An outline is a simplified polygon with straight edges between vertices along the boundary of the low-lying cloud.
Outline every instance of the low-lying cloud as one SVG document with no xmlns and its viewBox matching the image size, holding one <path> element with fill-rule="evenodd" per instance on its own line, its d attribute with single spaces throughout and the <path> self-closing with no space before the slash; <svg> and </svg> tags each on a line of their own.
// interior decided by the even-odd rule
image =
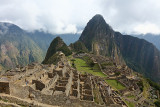
<svg viewBox="0 0 160 107">
<path fill-rule="evenodd" d="M 42 30 L 47 31 L 51 33 L 74 33 L 81 32 L 84 28 L 89 20 L 96 14 L 101 14 L 105 18 L 106 22 L 110 24 L 113 28 L 114 30 L 129 34 L 134 33 L 150 33 L 159 34 L 160 32 L 160 16 L 159 12 L 160 8 L 160 1 L 158 0 L 3 0 L 0 4 L 0 21 L 11 22 L 18 25 L 24 29 L 27 30 L 31 31 L 36 30 Z"/>
</svg>

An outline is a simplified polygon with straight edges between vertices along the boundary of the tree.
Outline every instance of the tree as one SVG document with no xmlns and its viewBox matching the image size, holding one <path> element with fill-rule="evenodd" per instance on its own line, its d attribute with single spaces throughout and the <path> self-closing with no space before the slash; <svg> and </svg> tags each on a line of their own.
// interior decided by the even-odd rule
<svg viewBox="0 0 160 107">
<path fill-rule="evenodd" d="M 118 71 L 119 72 L 115 72 L 116 77 L 117 79 L 117 75 L 118 77 L 121 73 Z M 118 85 L 118 80 L 117 82 L 117 87 Z"/>
<path fill-rule="evenodd" d="M 115 72 L 116 77 L 117 77 L 121 74 L 118 70 L 118 72 Z"/>
</svg>

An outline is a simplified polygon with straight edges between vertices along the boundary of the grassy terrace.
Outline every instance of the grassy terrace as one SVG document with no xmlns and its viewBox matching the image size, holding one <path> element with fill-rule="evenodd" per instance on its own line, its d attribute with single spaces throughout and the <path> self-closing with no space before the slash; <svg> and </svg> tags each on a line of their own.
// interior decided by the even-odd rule
<svg viewBox="0 0 160 107">
<path fill-rule="evenodd" d="M 125 101 L 128 106 L 129 107 L 135 107 L 135 104 L 131 102 Z"/>
<path fill-rule="evenodd" d="M 149 84 L 145 78 L 142 79 L 143 84 L 144 88 L 143 86 L 143 96 L 147 99 L 149 95 L 148 91 L 150 91 L 147 89 L 150 89 L 150 85 Z"/>
<path fill-rule="evenodd" d="M 86 72 L 91 74 L 95 76 L 106 77 L 107 77 L 104 73 L 100 72 L 94 72 L 92 68 L 87 65 L 85 61 L 79 58 L 75 58 L 75 61 L 74 62 L 77 69 L 79 71 L 83 73 L 85 73 Z M 96 66 L 97 66 L 97 65 L 96 64 Z M 95 67 L 94 66 L 94 68 L 95 68 Z"/>
<path fill-rule="evenodd" d="M 107 84 L 108 84 L 113 88 L 117 90 L 121 90 L 125 89 L 125 86 L 124 86 L 119 82 L 116 80 L 106 80 Z"/>
</svg>

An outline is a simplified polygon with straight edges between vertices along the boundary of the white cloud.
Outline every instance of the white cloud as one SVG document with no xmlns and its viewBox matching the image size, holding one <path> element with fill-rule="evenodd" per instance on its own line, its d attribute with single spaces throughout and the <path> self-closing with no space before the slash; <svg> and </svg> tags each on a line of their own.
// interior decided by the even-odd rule
<svg viewBox="0 0 160 107">
<path fill-rule="evenodd" d="M 134 29 L 134 32 L 138 32 L 144 34 L 151 33 L 156 34 L 160 34 L 160 29 L 157 25 L 147 22 L 146 23 L 137 25 Z"/>
<path fill-rule="evenodd" d="M 65 33 L 77 33 L 77 29 L 75 25 L 69 24 L 71 25 L 69 25 L 64 29 Z"/>
<path fill-rule="evenodd" d="M 96 14 L 102 14 L 104 17 L 107 23 L 109 23 L 113 28 L 114 29 L 123 33 L 131 33 L 136 31 L 138 33 L 146 33 L 144 32 L 151 33 L 157 33 L 159 32 L 160 24 L 160 16 L 159 12 L 160 8 L 160 1 L 158 0 L 1 0 L 0 7 L 0 21 L 8 21 L 14 23 L 18 25 L 24 29 L 32 31 L 33 30 L 42 29 L 49 32 L 54 33 L 71 33 L 80 32 L 85 26 L 90 19 Z M 148 29 L 151 27 L 146 27 L 144 31 L 144 26 L 151 26 L 155 29 Z M 146 22 L 150 22 L 147 25 Z"/>
</svg>

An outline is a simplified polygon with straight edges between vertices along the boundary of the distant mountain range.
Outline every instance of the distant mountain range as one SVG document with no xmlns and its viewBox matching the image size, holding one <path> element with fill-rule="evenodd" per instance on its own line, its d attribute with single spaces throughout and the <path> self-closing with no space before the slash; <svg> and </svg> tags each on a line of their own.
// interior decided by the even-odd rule
<svg viewBox="0 0 160 107">
<path fill-rule="evenodd" d="M 70 44 L 70 48 L 74 51 L 81 51 L 90 52 L 97 55 L 109 56 L 117 62 L 117 64 L 122 64 L 120 65 L 127 64 L 131 68 L 136 71 L 141 73 L 155 81 L 160 81 L 160 51 L 156 48 L 160 49 L 159 40 L 160 36 L 152 36 L 150 33 L 144 36 L 140 35 L 133 35 L 137 37 L 135 37 L 128 35 L 123 35 L 119 32 L 115 32 L 105 21 L 101 15 L 95 15 L 88 23 L 81 35 L 79 34 L 66 34 L 54 35 L 49 33 L 41 32 L 43 31 L 28 32 L 22 29 L 16 25 L 8 23 L 0 23 L 0 69 L 6 69 L 13 68 L 17 65 L 25 65 L 32 62 L 42 62 L 43 60 L 48 61 L 45 57 L 47 50 L 52 53 L 48 47 L 51 46 L 50 43 L 53 44 L 52 40 L 58 36 L 60 36 L 67 45 L 64 45 L 65 49 L 67 48 L 66 46 Z M 61 41 L 61 39 L 56 39 L 57 41 Z M 144 39 L 138 39 L 142 37 Z M 154 46 L 156 44 L 157 48 Z"/>
<path fill-rule="evenodd" d="M 152 43 L 160 50 L 160 34 L 158 35 L 159 34 L 155 35 L 157 34 L 153 34 L 147 33 L 149 34 L 145 34 L 133 35 L 133 36 L 143 39 L 144 39 Z"/>
<path fill-rule="evenodd" d="M 42 61 L 43 57 L 43 53 L 42 51 L 36 43 L 30 38 L 26 35 L 26 32 L 19 27 L 15 25 L 8 23 L 0 23 L 0 65 L 5 68 L 10 68 L 14 67 L 19 64 L 21 65 L 25 65 L 31 62 L 35 62 L 35 61 L 39 62 Z"/>
<path fill-rule="evenodd" d="M 5 23 L 1 22 L 0 25 L 0 70 L 2 69 L 6 69 L 13 68 L 17 65 L 25 65 L 32 62 L 39 62 L 41 63 L 44 58 L 48 48 L 51 42 L 55 37 L 59 36 L 62 38 L 63 38 L 67 45 L 68 45 L 73 42 L 74 42 L 79 38 L 80 34 L 66 34 L 54 35 L 52 34 L 39 31 L 32 32 L 28 32 L 22 29 L 16 25 L 9 23 Z"/>
<path fill-rule="evenodd" d="M 139 72 L 143 74 L 147 77 L 150 78 L 155 81 L 159 81 L 160 79 L 160 53 L 158 49 L 151 43 L 143 39 L 139 39 L 139 38 L 128 35 L 122 35 L 121 33 L 117 32 L 116 32 L 105 22 L 104 18 L 100 15 L 95 15 L 87 24 L 78 41 L 84 44 L 87 49 L 94 54 L 99 55 L 108 56 L 114 59 L 117 63 L 118 64 L 126 64 L 135 71 Z"/>
</svg>

